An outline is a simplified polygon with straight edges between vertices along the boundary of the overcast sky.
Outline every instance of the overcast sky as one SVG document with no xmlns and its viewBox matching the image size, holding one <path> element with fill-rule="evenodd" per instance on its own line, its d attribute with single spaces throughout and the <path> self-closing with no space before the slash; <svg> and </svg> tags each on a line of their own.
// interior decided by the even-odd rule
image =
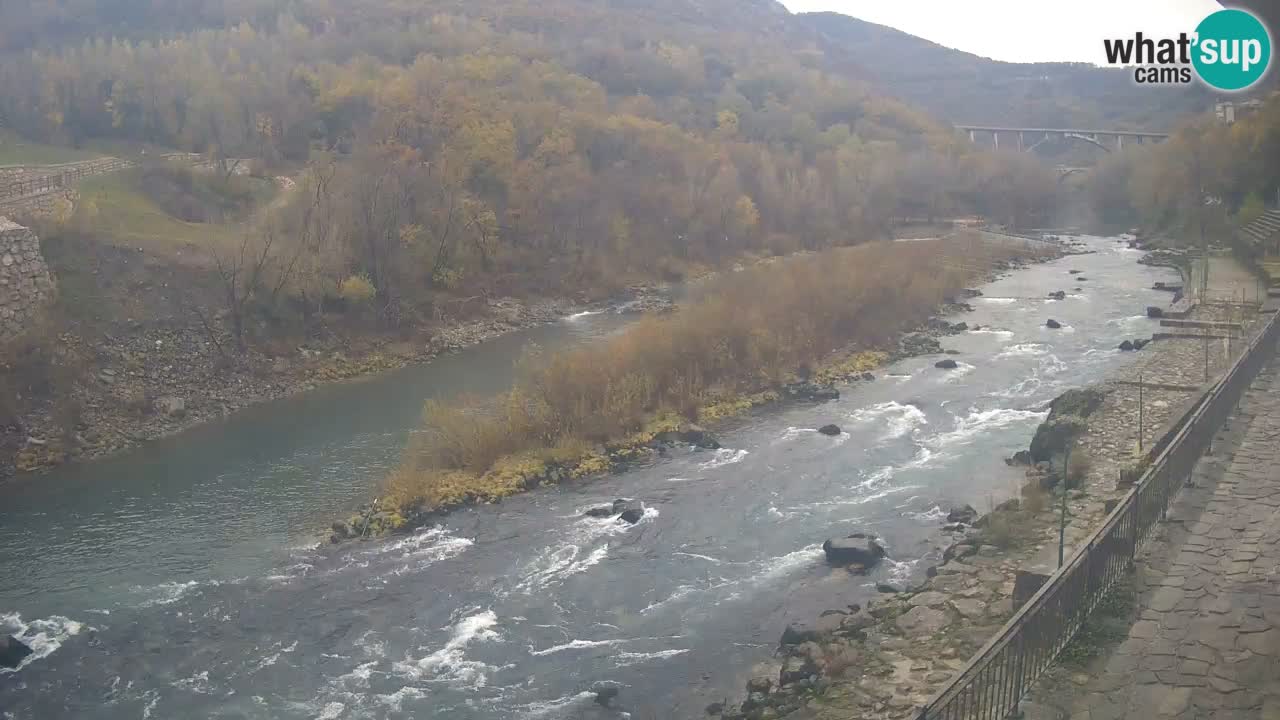
<svg viewBox="0 0 1280 720">
<path fill-rule="evenodd" d="M 793 12 L 833 11 L 899 29 L 943 45 L 1000 60 L 1017 62 L 1062 61 L 1104 62 L 1102 39 L 1128 37 L 1141 30 L 1147 36 L 1166 37 L 1192 31 L 1206 15 L 1222 7 L 1214 0 L 1072 0 L 1066 3 L 1043 0 L 780 0 Z"/>
</svg>

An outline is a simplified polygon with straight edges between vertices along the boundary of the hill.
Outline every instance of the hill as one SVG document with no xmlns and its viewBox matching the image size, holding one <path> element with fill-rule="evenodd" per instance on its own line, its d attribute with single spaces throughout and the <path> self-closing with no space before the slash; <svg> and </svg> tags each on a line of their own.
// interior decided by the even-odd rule
<svg viewBox="0 0 1280 720">
<path fill-rule="evenodd" d="M 1203 111 L 1213 103 L 1213 97 L 1200 87 L 1149 87 L 1136 92 L 1130 72 L 1117 68 L 1102 68 L 1084 63 L 1011 63 L 997 61 L 942 46 L 894 29 L 835 13 L 808 13 L 795 16 L 795 22 L 816 35 L 831 70 L 865 77 L 879 90 L 956 124 L 994 124 L 1039 127 L 1073 127 L 1160 130 L 1170 130 L 1184 114 Z"/>
</svg>

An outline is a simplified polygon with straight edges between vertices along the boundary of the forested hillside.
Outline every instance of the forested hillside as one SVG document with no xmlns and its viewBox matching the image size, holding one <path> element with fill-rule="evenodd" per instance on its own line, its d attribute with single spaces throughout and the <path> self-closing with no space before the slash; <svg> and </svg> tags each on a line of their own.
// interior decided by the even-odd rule
<svg viewBox="0 0 1280 720">
<path fill-rule="evenodd" d="M 882 237 L 895 218 L 975 211 L 1017 225 L 1044 219 L 1055 185 L 1031 158 L 976 152 L 936 120 L 882 94 L 853 74 L 828 70 L 794 18 L 774 2 L 711 0 L 532 1 L 252 0 L 200 8 L 159 1 L 94 5 L 89 11 L 56 13 L 32 2 L 34 31 L 64 40 L 32 51 L 13 49 L 33 36 L 9 37 L 9 57 L 0 69 L 0 111 L 7 125 L 27 137 L 73 146 L 105 138 L 262 160 L 269 167 L 312 166 L 313 189 L 276 248 L 296 295 L 315 299 L 353 275 L 369 279 L 380 304 L 409 304 L 429 290 L 470 287 L 517 274 L 588 287 L 681 273 L 689 263 L 712 264 L 750 252 L 781 253 Z M 97 13 L 126 25 L 125 39 L 89 38 L 85 19 Z M 303 222 L 322 224 L 328 236 L 304 249 L 285 247 Z M 400 318 L 409 307 L 395 307 L 385 315 Z"/>
</svg>

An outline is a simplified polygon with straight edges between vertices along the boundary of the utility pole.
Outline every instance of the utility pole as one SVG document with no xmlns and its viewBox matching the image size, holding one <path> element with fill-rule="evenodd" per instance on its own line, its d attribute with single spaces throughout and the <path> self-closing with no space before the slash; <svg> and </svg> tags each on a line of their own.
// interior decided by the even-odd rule
<svg viewBox="0 0 1280 720">
<path fill-rule="evenodd" d="M 1209 328 L 1207 327 L 1203 329 L 1204 355 L 1204 382 L 1207 384 L 1209 380 Z"/>
<path fill-rule="evenodd" d="M 1065 545 L 1065 533 L 1067 510 L 1068 478 L 1069 474 L 1071 449 L 1073 441 L 1066 446 L 1064 457 L 1063 476 L 1061 482 L 1060 522 L 1059 534 L 1058 567 L 1062 567 L 1064 563 Z"/>
<path fill-rule="evenodd" d="M 1138 403 L 1139 407 L 1138 424 L 1138 447 L 1140 456 L 1144 454 L 1144 411 L 1143 378 L 1142 374 L 1138 375 Z"/>
</svg>

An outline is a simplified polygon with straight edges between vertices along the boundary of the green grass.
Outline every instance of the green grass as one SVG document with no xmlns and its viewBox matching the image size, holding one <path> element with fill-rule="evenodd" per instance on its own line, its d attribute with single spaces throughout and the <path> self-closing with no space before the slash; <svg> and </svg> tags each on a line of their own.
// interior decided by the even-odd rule
<svg viewBox="0 0 1280 720">
<path fill-rule="evenodd" d="M 235 224 L 208 224 L 184 222 L 168 214 L 138 189 L 136 171 L 125 171 L 87 179 L 80 184 L 81 203 L 78 212 L 91 214 L 89 221 L 96 237 L 114 244 L 185 262 L 203 264 L 209 257 L 198 249 L 194 254 L 189 246 L 194 244 L 198 248 L 218 247 L 226 249 L 234 248 L 242 236 L 242 227 Z"/>
<path fill-rule="evenodd" d="M 44 165 L 68 163 L 102 157 L 98 153 L 68 147 L 48 145 L 27 141 L 10 132 L 0 132 L 0 166 L 9 165 Z"/>
</svg>

